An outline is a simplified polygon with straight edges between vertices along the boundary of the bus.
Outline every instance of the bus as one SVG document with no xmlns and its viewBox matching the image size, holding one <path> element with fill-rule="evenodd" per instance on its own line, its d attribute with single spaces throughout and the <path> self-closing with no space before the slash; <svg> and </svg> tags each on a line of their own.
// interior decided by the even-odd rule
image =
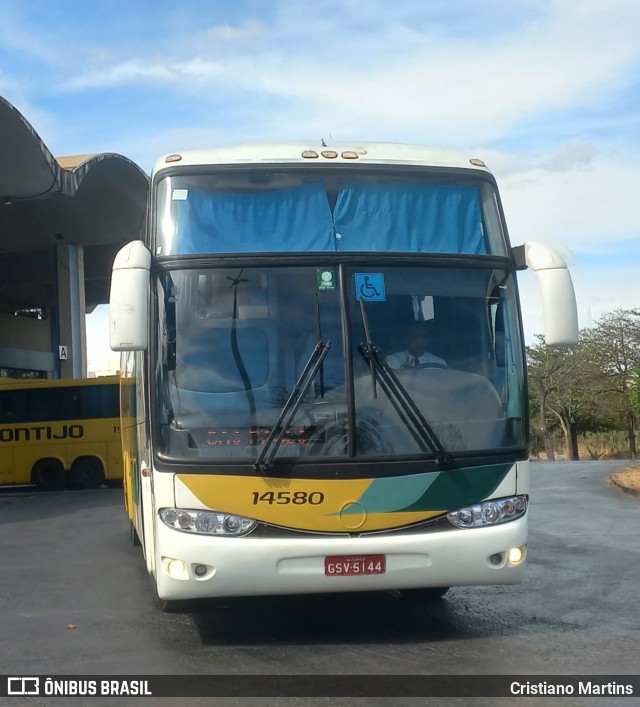
<svg viewBox="0 0 640 707">
<path fill-rule="evenodd" d="M 119 396 L 119 376 L 106 376 L 101 378 L 57 380 L 0 378 L 0 484 L 25 485 L 33 484 L 46 491 L 62 490 L 67 486 L 88 489 L 98 488 L 104 483 L 120 483 L 122 476 L 122 451 L 120 435 Z"/>
<path fill-rule="evenodd" d="M 520 583 L 526 564 L 529 487 L 527 393 L 516 271 L 529 267 L 535 272 L 542 294 L 547 344 L 568 345 L 577 341 L 577 312 L 571 277 L 563 258 L 541 242 L 510 246 L 495 179 L 482 161 L 423 147 L 382 144 L 330 147 L 294 143 L 258 144 L 165 155 L 152 171 L 146 235 L 125 245 L 114 258 L 110 297 L 110 346 L 121 353 L 121 404 L 125 500 L 134 543 L 141 544 L 158 603 L 167 610 L 191 599 L 228 596 L 392 590 L 414 597 L 440 597 L 452 586 Z M 392 366 L 393 356 L 405 350 L 407 329 L 424 326 L 431 358 L 414 366 Z"/>
</svg>

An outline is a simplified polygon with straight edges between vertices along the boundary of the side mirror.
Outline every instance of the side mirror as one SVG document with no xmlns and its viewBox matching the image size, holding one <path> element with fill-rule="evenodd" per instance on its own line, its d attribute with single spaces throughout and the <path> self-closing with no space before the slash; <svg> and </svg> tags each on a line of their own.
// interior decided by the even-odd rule
<svg viewBox="0 0 640 707">
<path fill-rule="evenodd" d="M 125 245 L 116 255 L 112 268 L 112 272 L 109 307 L 110 348 L 115 351 L 134 351 L 145 350 L 148 345 L 148 318 L 151 254 L 142 241 L 136 240 Z"/>
<path fill-rule="evenodd" d="M 524 245 L 512 248 L 512 254 L 519 270 L 529 268 L 534 271 L 541 294 L 546 345 L 553 346 L 573 345 L 578 343 L 579 335 L 576 300 L 572 280 L 564 259 L 553 249 L 541 243 L 527 241 Z"/>
</svg>

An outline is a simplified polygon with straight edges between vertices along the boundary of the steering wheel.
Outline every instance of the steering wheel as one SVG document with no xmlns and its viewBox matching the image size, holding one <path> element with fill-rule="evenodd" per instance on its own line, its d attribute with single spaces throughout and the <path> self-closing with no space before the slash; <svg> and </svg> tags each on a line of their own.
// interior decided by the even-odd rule
<svg viewBox="0 0 640 707">
<path fill-rule="evenodd" d="M 395 429 L 396 426 L 388 416 L 380 411 L 361 406 L 358 410 L 359 419 L 356 426 L 356 436 L 359 449 L 367 454 L 390 454 L 393 450 L 393 441 L 382 434 L 382 430 L 389 429 Z M 346 421 L 332 421 L 318 428 L 316 435 L 325 437 L 323 442 L 319 439 L 303 447 L 305 456 L 326 456 L 345 455 L 347 452 Z"/>
<path fill-rule="evenodd" d="M 450 368 L 445 364 L 443 364 L 436 362 L 427 362 L 423 363 L 419 363 L 411 368 L 418 369 L 424 369 L 428 368 L 439 369 L 446 369 Z"/>
</svg>

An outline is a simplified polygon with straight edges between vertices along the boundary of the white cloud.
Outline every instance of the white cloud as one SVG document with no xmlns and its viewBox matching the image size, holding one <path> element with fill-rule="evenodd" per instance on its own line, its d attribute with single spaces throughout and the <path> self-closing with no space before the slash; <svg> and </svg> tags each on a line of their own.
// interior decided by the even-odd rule
<svg viewBox="0 0 640 707">
<path fill-rule="evenodd" d="M 612 25 L 608 6 L 591 4 L 592 14 L 568 15 L 564 6 L 547 20 L 523 27 L 513 34 L 485 43 L 482 38 L 452 41 L 438 36 L 424 35 L 422 46 L 407 53 L 395 46 L 375 68 L 347 59 L 342 66 L 316 66 L 310 60 L 278 66 L 260 66 L 251 76 L 251 83 L 262 90 L 312 103 L 315 117 L 335 125 L 357 126 L 369 135 L 382 127 L 390 132 L 417 131 L 461 144 L 498 139 L 524 118 L 536 114 L 592 104 L 626 85 L 633 67 L 640 57 L 640 47 L 633 26 Z"/>
<path fill-rule="evenodd" d="M 561 148 L 548 158 L 542 162 L 541 167 L 546 170 L 550 171 L 565 172 L 575 169 L 587 169 L 596 156 L 597 152 L 595 145 L 588 143 L 583 143 L 575 141 L 571 141 L 561 146 Z"/>
<path fill-rule="evenodd" d="M 568 148 L 564 145 L 557 153 L 546 158 L 542 164 L 550 165 L 563 164 L 563 171 L 550 170 L 523 160 L 525 167 L 520 171 L 511 173 L 499 178 L 502 196 L 512 241 L 518 243 L 528 240 L 562 241 L 575 250 L 596 250 L 604 245 L 604 240 L 640 239 L 640 201 L 638 197 L 637 154 L 608 154 L 591 156 L 586 160 L 573 165 L 566 158 Z"/>
<path fill-rule="evenodd" d="M 263 35 L 265 31 L 265 24 L 256 20 L 246 20 L 237 26 L 223 25 L 215 26 L 207 31 L 207 35 L 216 40 L 236 42 L 244 42 L 248 40 L 252 40 Z"/>
<path fill-rule="evenodd" d="M 70 79 L 65 88 L 75 90 L 109 86 L 165 82 L 196 93 L 203 101 L 202 84 L 210 84 L 212 105 L 223 107 L 225 90 L 242 90 L 281 99 L 279 110 L 282 125 L 302 128 L 296 134 L 330 130 L 349 138 L 356 133 L 361 136 L 421 134 L 437 136 L 437 143 L 470 145 L 500 139 L 522 120 L 541 113 L 591 105 L 627 86 L 634 79 L 640 54 L 636 30 L 640 22 L 640 6 L 628 0 L 578 4 L 565 0 L 548 3 L 535 20 L 488 39 L 482 34 L 451 37 L 436 23 L 415 29 L 408 24 L 407 3 L 403 3 L 404 21 L 395 20 L 393 11 L 384 25 L 378 16 L 355 15 L 355 6 L 343 15 L 327 14 L 328 7 L 309 8 L 305 23 L 290 3 L 281 6 L 280 13 L 271 24 L 249 19 L 235 26 L 221 25 L 163 48 L 163 59 L 129 58 L 110 66 L 98 65 Z M 226 45 L 244 42 L 245 53 L 225 52 Z M 369 34 L 353 32 L 356 20 L 369 25 Z M 188 57 L 188 51 L 196 52 L 197 58 Z"/>
<path fill-rule="evenodd" d="M 70 80 L 63 85 L 64 90 L 85 90 L 89 88 L 103 88 L 140 83 L 169 83 L 180 84 L 185 81 L 189 81 L 197 83 L 217 78 L 223 71 L 223 67 L 213 62 L 196 57 L 184 62 L 163 63 L 144 60 L 133 59 L 113 65 L 104 69 L 90 70 Z"/>
</svg>

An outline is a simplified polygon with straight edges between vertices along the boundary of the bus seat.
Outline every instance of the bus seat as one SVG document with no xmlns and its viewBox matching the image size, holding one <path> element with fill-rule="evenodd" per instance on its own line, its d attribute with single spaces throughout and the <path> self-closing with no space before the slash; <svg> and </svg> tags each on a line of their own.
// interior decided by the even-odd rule
<svg viewBox="0 0 640 707">
<path fill-rule="evenodd" d="M 202 420 L 203 424 L 209 424 L 218 418 L 225 424 L 234 424 L 238 419 L 246 420 L 251 406 L 250 395 L 256 406 L 265 406 L 268 400 L 269 362 L 269 348 L 267 332 L 263 328 L 242 325 L 235 330 L 236 349 L 233 344 L 234 339 L 233 326 L 215 326 L 203 328 L 196 334 L 192 332 L 177 338 L 175 384 L 172 403 L 175 420 L 179 427 L 198 426 L 195 420 Z"/>
<path fill-rule="evenodd" d="M 445 448 L 450 451 L 460 451 L 501 447 L 504 434 L 505 419 L 500 397 L 492 384 L 481 375 L 449 369 L 409 369 L 396 371 L 397 377 L 440 438 Z M 358 408 L 381 412 L 383 418 L 393 421 L 398 419 L 393 405 L 385 395 L 379 393 L 377 398 L 373 397 L 371 376 L 361 376 L 356 382 L 356 397 Z M 390 429 L 400 432 L 395 422 Z M 407 451 L 407 447 L 396 451 Z"/>
<path fill-rule="evenodd" d="M 204 329 L 196 336 L 184 337 L 183 341 L 177 340 L 177 362 L 176 375 L 179 387 L 210 393 L 229 393 L 251 389 L 257 389 L 266 384 L 269 378 L 269 349 L 267 333 L 264 329 L 252 326 L 236 327 L 235 334 L 232 327 L 212 327 Z"/>
</svg>

